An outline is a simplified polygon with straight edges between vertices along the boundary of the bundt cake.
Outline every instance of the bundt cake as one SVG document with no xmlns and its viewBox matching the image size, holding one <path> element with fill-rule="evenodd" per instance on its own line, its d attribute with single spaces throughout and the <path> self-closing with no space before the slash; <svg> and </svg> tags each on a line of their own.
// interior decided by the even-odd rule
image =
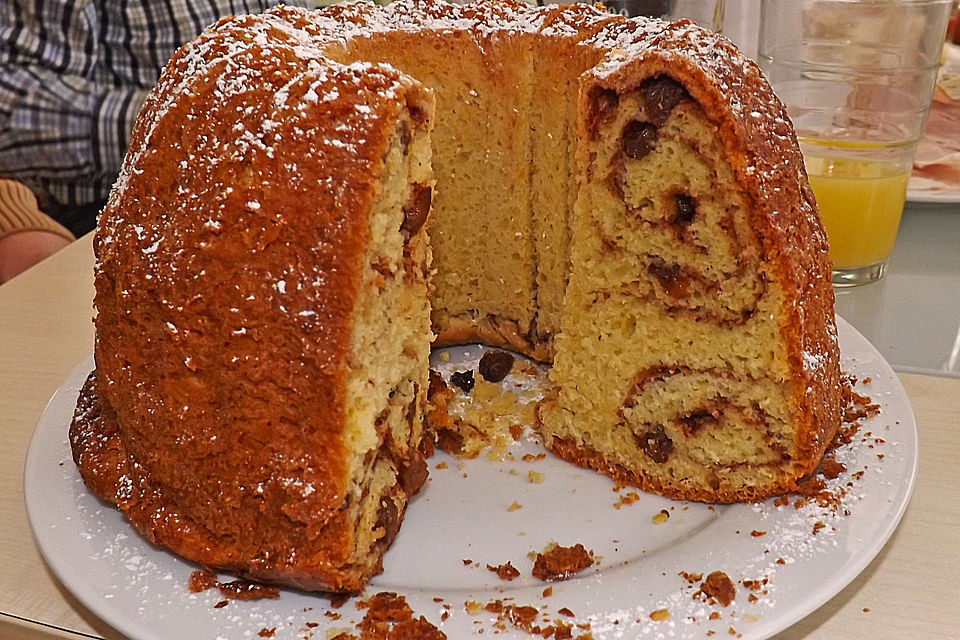
<svg viewBox="0 0 960 640">
<path fill-rule="evenodd" d="M 556 455 L 667 496 L 717 502 L 760 499 L 789 489 L 815 468 L 839 421 L 838 354 L 826 245 L 790 122 L 757 68 L 725 40 L 690 24 L 615 17 L 587 5 L 533 7 L 508 1 L 464 5 L 405 0 L 383 8 L 358 1 L 313 12 L 289 8 L 222 20 L 175 54 L 140 114 L 122 172 L 99 222 L 96 238 L 96 368 L 82 392 L 70 434 L 74 458 L 90 490 L 117 505 L 147 538 L 205 566 L 304 589 L 355 592 L 378 570 L 412 496 L 426 478 L 425 410 L 430 346 L 479 341 L 509 348 L 552 364 L 549 395 L 537 406 L 535 427 Z"/>
</svg>

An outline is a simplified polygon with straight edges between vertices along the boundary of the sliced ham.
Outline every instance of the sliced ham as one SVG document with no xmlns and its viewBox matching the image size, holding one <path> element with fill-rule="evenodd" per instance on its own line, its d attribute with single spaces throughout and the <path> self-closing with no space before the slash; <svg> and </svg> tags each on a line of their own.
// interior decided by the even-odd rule
<svg viewBox="0 0 960 640">
<path fill-rule="evenodd" d="M 919 143 L 914 160 L 913 176 L 939 182 L 953 186 L 960 186 L 960 102 L 951 100 L 939 90 L 933 101 L 924 136 Z"/>
</svg>

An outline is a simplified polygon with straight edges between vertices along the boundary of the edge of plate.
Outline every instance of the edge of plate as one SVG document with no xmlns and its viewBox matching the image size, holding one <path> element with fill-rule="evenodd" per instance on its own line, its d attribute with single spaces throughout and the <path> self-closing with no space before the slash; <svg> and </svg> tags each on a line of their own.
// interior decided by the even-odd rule
<svg viewBox="0 0 960 640">
<path fill-rule="evenodd" d="M 812 598 L 791 614 L 782 616 L 770 630 L 760 629 L 766 633 L 756 637 L 760 640 L 786 630 L 821 607 L 850 585 L 878 555 L 897 529 L 912 498 L 916 480 L 919 461 L 919 444 L 915 416 L 909 398 L 897 374 L 874 346 L 855 327 L 838 315 L 835 316 L 844 331 L 848 331 L 879 356 L 877 361 L 882 371 L 889 376 L 898 392 L 905 400 L 904 406 L 912 433 L 912 441 L 909 443 L 914 451 L 907 484 L 903 490 L 898 492 L 895 502 L 899 505 L 894 516 L 874 539 L 856 554 L 852 560 L 842 567 L 842 571 L 832 574 L 824 584 L 828 584 L 830 588 L 824 588 L 816 597 Z"/>
<path fill-rule="evenodd" d="M 905 199 L 907 203 L 922 204 L 938 204 L 943 205 L 960 204 L 960 192 L 937 193 L 920 190 L 912 191 L 908 189 Z"/>
<path fill-rule="evenodd" d="M 24 505 L 33 541 L 47 567 L 76 600 L 94 616 L 125 636 L 132 638 L 144 638 L 140 629 L 129 625 L 113 609 L 108 601 L 90 595 L 79 577 L 75 579 L 69 571 L 64 571 L 59 559 L 51 558 L 44 546 L 40 544 L 37 528 L 39 524 L 38 516 L 31 506 L 30 496 L 36 488 L 28 482 L 30 469 L 42 464 L 39 458 L 40 441 L 35 437 L 38 429 L 55 405 L 66 401 L 63 395 L 64 387 L 77 387 L 77 391 L 94 367 L 93 353 L 91 353 L 71 371 L 56 392 L 48 400 L 34 426 L 23 467 L 23 478 L 22 487 L 24 499 Z M 147 640 L 165 640 L 162 636 L 151 634 Z M 75 633 L 84 633 L 70 628 L 68 631 Z M 103 614 L 109 612 L 109 616 Z"/>
<path fill-rule="evenodd" d="M 904 399 L 904 416 L 912 433 L 912 441 L 904 440 L 904 444 L 909 445 L 914 453 L 910 466 L 906 486 L 897 492 L 893 502 L 898 505 L 896 512 L 876 537 L 872 538 L 838 573 L 832 574 L 818 593 L 788 614 L 754 628 L 755 633 L 744 633 L 744 638 L 763 639 L 787 629 L 824 605 L 852 583 L 877 556 L 899 525 L 913 494 L 919 461 L 918 437 L 914 413 L 906 392 L 895 371 L 870 342 L 858 331 L 841 317 L 836 316 L 842 331 L 847 332 L 877 356 L 877 368 L 890 379 L 896 394 Z M 128 636 L 162 640 L 162 636 L 151 633 L 145 637 L 141 628 L 129 625 L 119 611 L 107 602 L 88 593 L 81 579 L 72 579 L 70 572 L 64 572 L 60 562 L 51 558 L 39 542 L 37 513 L 32 513 L 30 496 L 37 488 L 28 484 L 29 470 L 40 464 L 37 442 L 33 436 L 50 411 L 66 400 L 58 390 L 49 400 L 37 420 L 25 459 L 23 477 L 24 503 L 34 541 L 44 561 L 58 579 L 82 605 L 116 630 Z M 79 387 L 93 366 L 92 354 L 73 369 L 61 386 Z"/>
</svg>

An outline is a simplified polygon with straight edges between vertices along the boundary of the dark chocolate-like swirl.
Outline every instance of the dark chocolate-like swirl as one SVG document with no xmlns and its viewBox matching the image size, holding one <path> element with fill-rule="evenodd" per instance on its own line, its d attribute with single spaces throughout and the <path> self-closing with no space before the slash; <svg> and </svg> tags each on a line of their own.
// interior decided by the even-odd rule
<svg viewBox="0 0 960 640">
<path fill-rule="evenodd" d="M 758 246 L 743 213 L 747 205 L 734 187 L 721 179 L 723 159 L 711 156 L 710 149 L 701 149 L 701 142 L 676 124 L 666 125 L 672 111 L 686 109 L 682 117 L 698 111 L 687 92 L 671 80 L 651 79 L 647 93 L 637 89 L 639 109 L 629 120 L 607 118 L 607 136 L 615 136 L 619 148 L 606 167 L 595 166 L 592 173 L 600 175 L 607 192 L 624 207 L 622 216 L 611 216 L 605 206 L 594 212 L 603 250 L 619 252 L 618 259 L 633 262 L 634 279 L 611 284 L 606 290 L 594 292 L 599 296 L 622 295 L 663 303 L 670 313 L 690 313 L 698 320 L 724 325 L 738 325 L 754 316 L 768 285 L 757 269 Z M 668 178 L 657 184 L 656 173 L 641 187 L 628 185 L 628 172 L 646 166 L 657 172 L 656 163 L 673 161 L 657 149 L 668 142 L 693 156 L 699 172 L 711 178 L 710 183 L 690 184 Z M 604 105 L 608 111 L 625 104 L 623 98 L 615 102 L 604 93 L 596 97 L 598 113 Z M 628 238 L 637 236 L 639 231 L 650 240 L 642 250 Z"/>
<path fill-rule="evenodd" d="M 667 463 L 677 456 L 683 456 L 713 471 L 746 466 L 778 465 L 790 456 L 776 434 L 775 422 L 745 390 L 756 386 L 756 381 L 739 375 L 729 369 L 695 369 L 682 365 L 653 367 L 638 372 L 624 396 L 617 413 L 621 423 L 631 431 L 638 447 L 650 461 L 656 464 Z"/>
</svg>

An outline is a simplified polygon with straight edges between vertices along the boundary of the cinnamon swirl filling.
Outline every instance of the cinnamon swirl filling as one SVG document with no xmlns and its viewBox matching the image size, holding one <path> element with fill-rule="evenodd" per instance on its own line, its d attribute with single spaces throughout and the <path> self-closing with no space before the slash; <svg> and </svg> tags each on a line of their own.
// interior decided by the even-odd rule
<svg viewBox="0 0 960 640">
<path fill-rule="evenodd" d="M 639 372 L 623 398 L 617 413 L 622 427 L 629 429 L 638 447 L 649 461 L 655 464 L 679 463 L 684 459 L 699 466 L 718 470 L 749 466 L 775 465 L 790 457 L 777 435 L 776 420 L 762 407 L 762 397 L 755 392 L 757 381 L 748 379 L 728 369 L 695 369 L 681 365 L 652 367 Z"/>
<path fill-rule="evenodd" d="M 630 269 L 611 273 L 603 289 L 593 292 L 599 297 L 620 295 L 660 304 L 673 314 L 689 313 L 698 320 L 723 325 L 743 324 L 753 317 L 766 290 L 766 280 L 756 269 L 760 250 L 746 218 L 747 204 L 730 177 L 731 171 L 712 138 L 712 126 L 682 86 L 664 76 L 645 81 L 636 91 L 613 97 L 607 90 L 594 96 L 604 152 L 593 159 L 590 173 L 598 178 L 591 214 L 600 239 L 601 250 L 614 254 L 612 262 L 630 264 Z"/>
</svg>

